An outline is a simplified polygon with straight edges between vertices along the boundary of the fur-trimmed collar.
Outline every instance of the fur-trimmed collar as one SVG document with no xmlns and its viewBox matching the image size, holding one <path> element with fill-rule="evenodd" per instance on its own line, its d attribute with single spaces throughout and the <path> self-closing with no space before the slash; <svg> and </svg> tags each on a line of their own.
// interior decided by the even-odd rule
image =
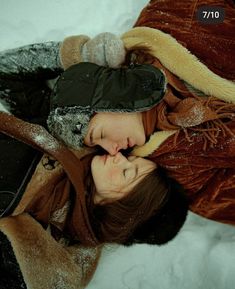
<svg viewBox="0 0 235 289">
<path fill-rule="evenodd" d="M 167 138 L 177 132 L 175 131 L 177 130 L 173 130 L 169 131 L 160 131 L 156 132 L 150 137 L 149 141 L 142 146 L 136 147 L 133 149 L 132 154 L 136 156 L 142 157 L 146 157 L 148 156 L 156 150 Z"/>
</svg>

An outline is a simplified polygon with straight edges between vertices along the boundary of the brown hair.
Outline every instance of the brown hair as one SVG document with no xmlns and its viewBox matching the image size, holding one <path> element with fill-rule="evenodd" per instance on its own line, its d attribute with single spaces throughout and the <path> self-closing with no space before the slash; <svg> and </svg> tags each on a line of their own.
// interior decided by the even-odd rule
<svg viewBox="0 0 235 289">
<path fill-rule="evenodd" d="M 91 226 L 98 240 L 102 243 L 106 242 L 127 245 L 131 245 L 135 243 L 164 244 L 174 238 L 186 220 L 188 209 L 188 200 L 182 187 L 175 181 L 166 175 L 165 171 L 159 167 L 147 174 L 132 190 L 128 195 L 119 200 L 101 205 L 93 203 L 93 197 L 96 191 L 90 167 L 92 157 L 98 152 L 85 156 L 82 160 L 85 171 L 85 185 L 87 192 L 87 205 Z"/>
<path fill-rule="evenodd" d="M 106 242 L 125 243 L 129 237 L 140 224 L 147 220 L 161 208 L 167 196 L 168 190 L 166 184 L 163 180 L 161 174 L 159 174 L 159 170 L 156 168 L 144 177 L 132 190 L 128 195 L 121 199 L 113 202 L 102 205 L 90 205 L 91 210 L 90 211 L 91 222 L 98 239 L 102 242 Z"/>
</svg>

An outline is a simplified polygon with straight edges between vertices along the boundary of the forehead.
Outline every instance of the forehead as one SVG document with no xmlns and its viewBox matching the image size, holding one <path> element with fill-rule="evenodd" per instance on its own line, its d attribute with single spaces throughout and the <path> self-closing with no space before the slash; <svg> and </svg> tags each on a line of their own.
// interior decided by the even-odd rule
<svg viewBox="0 0 235 289">
<path fill-rule="evenodd" d="M 96 130 L 102 129 L 102 128 L 116 125 L 120 123 L 126 118 L 126 114 L 116 113 L 96 113 L 91 119 L 88 126 L 88 132 L 90 132 L 95 129 Z"/>
<path fill-rule="evenodd" d="M 85 144 L 89 144 L 89 139 L 91 132 L 99 133 L 101 130 L 105 129 L 106 133 L 111 130 L 112 131 L 115 129 L 119 129 L 123 128 L 124 131 L 126 128 L 125 124 L 127 123 L 128 113 L 119 113 L 101 112 L 103 113 L 98 113 L 93 116 L 90 121 L 88 126 L 88 130 L 84 139 Z"/>
<path fill-rule="evenodd" d="M 106 123 L 107 120 L 116 121 L 121 121 L 126 118 L 128 118 L 129 115 L 133 113 L 129 113 L 113 112 L 101 112 L 96 114 L 95 114 L 91 120 L 91 124 L 93 124 L 93 125 L 101 122 L 104 123 L 102 122 Z"/>
</svg>

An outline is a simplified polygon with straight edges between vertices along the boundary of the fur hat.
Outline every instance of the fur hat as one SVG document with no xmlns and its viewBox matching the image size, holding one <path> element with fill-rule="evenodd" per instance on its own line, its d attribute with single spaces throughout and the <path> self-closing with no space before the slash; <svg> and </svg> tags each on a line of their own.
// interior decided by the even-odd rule
<svg viewBox="0 0 235 289">
<path fill-rule="evenodd" d="M 70 147 L 77 149 L 81 147 L 88 128 L 89 121 L 94 114 L 98 112 L 136 112 L 150 109 L 160 101 L 164 95 L 166 88 L 166 81 L 164 73 L 157 68 L 149 64 L 135 65 L 125 68 L 110 68 L 87 62 L 82 62 L 72 66 L 61 75 L 56 84 L 51 99 L 51 110 L 47 122 L 49 130 L 54 136 L 61 140 Z"/>
<path fill-rule="evenodd" d="M 160 209 L 154 215 L 137 227 L 135 231 L 131 235 L 124 245 L 129 246 L 133 244 L 140 243 L 138 244 L 145 243 L 155 245 L 161 245 L 166 243 L 173 239 L 178 233 L 182 227 L 185 222 L 187 216 L 189 203 L 184 188 L 174 180 L 168 177 L 163 171 L 159 169 L 159 173 L 164 177 L 168 186 L 168 193 L 164 203 Z"/>
</svg>

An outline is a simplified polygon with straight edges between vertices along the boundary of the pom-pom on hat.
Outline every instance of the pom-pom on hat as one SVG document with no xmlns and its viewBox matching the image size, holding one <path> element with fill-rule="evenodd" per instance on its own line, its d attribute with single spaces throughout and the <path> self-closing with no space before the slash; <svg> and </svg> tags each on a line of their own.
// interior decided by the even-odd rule
<svg viewBox="0 0 235 289">
<path fill-rule="evenodd" d="M 82 62 L 72 66 L 62 73 L 55 86 L 51 99 L 51 111 L 48 118 L 48 127 L 51 133 L 70 147 L 77 149 L 81 147 L 88 128 L 89 121 L 95 113 L 104 112 L 139 112 L 150 109 L 158 103 L 164 95 L 166 88 L 166 79 L 164 73 L 157 68 L 149 64 L 135 65 L 125 68 L 110 68 L 87 62 Z"/>
</svg>

